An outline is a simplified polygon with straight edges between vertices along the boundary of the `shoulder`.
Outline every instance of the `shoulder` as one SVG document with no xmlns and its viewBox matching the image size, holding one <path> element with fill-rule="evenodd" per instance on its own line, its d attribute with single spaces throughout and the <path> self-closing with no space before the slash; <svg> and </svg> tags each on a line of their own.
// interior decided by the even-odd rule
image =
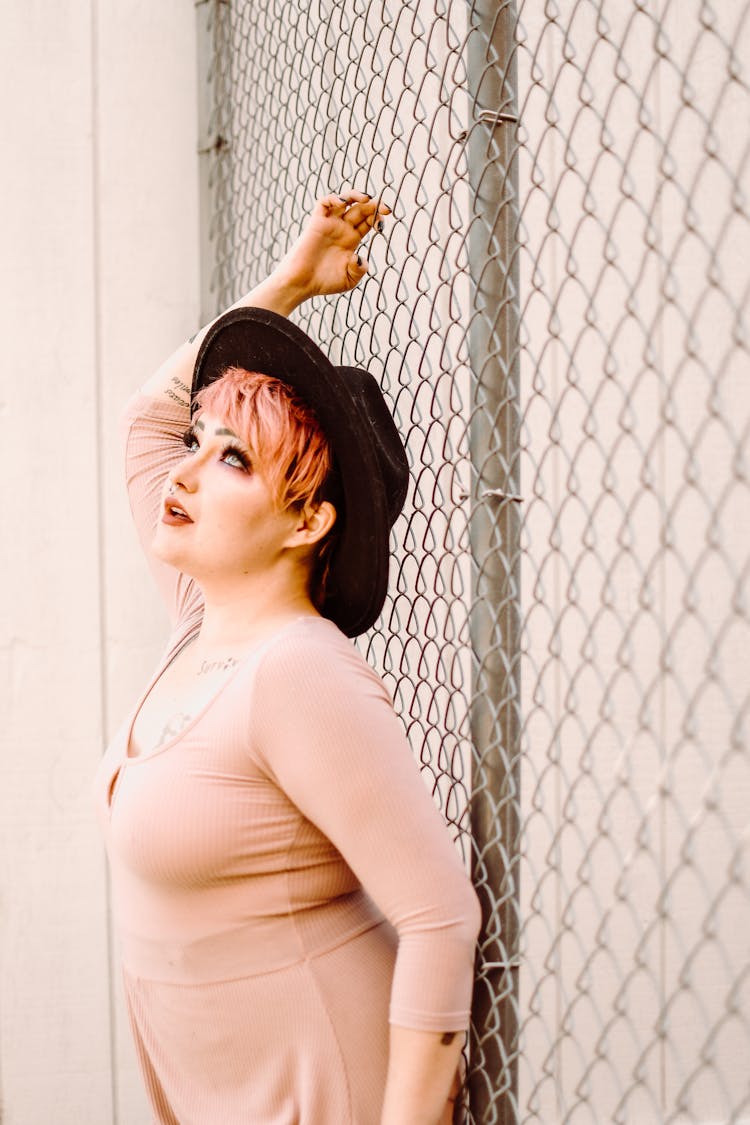
<svg viewBox="0 0 750 1125">
<path fill-rule="evenodd" d="M 385 685 L 349 639 L 328 620 L 311 618 L 287 628 L 265 644 L 255 663 L 249 698 L 247 742 L 255 761 L 286 789 L 301 808 L 305 801 L 295 787 L 301 779 L 356 776 L 369 785 L 375 755 L 385 761 L 406 760 L 410 769 L 415 768 L 402 726 Z"/>
<path fill-rule="evenodd" d="M 352 642 L 328 619 L 313 616 L 300 619 L 284 629 L 263 646 L 256 667 L 257 686 L 260 690 L 276 688 L 289 690 L 292 699 L 331 697 L 354 692 L 380 697 L 390 705 L 391 700 L 383 682 Z"/>
</svg>

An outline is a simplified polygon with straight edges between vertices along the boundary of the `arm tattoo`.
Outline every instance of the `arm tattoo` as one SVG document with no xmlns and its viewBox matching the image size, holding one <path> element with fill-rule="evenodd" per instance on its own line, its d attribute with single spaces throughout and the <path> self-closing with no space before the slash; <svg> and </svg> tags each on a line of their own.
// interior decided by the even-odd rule
<svg viewBox="0 0 750 1125">
<path fill-rule="evenodd" d="M 177 403 L 182 407 L 187 409 L 189 407 L 189 403 L 182 398 L 169 388 L 165 388 L 165 392 L 166 396 L 173 400 Z"/>
<path fill-rule="evenodd" d="M 177 376 L 172 376 L 172 383 L 189 396 L 191 392 L 191 388 L 182 382 Z"/>
</svg>

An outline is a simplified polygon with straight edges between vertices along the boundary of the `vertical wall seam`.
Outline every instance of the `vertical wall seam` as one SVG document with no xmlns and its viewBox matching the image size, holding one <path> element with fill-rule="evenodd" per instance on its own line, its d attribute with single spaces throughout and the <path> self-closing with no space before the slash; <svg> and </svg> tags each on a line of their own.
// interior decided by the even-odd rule
<svg viewBox="0 0 750 1125">
<path fill-rule="evenodd" d="M 660 918 L 657 924 L 659 968 L 659 996 L 660 1016 L 664 1012 L 667 998 L 667 929 L 663 909 L 663 896 L 667 881 L 667 841 L 668 829 L 666 788 L 663 784 L 657 797 L 658 819 L 658 855 Z M 659 299 L 661 307 L 655 330 L 655 345 L 657 369 L 662 374 L 661 399 L 661 430 L 657 447 L 657 473 L 664 512 L 663 527 L 666 528 L 668 516 L 667 497 L 668 471 L 664 425 L 668 395 L 664 330 L 663 277 Z M 664 672 L 662 667 L 659 678 L 659 721 L 661 756 L 659 775 L 664 781 L 671 752 L 668 741 L 668 714 Z M 666 654 L 669 631 L 667 620 L 668 605 L 666 552 L 661 550 L 659 564 L 658 597 L 661 608 L 660 621 L 662 636 L 662 663 Z M 667 1110 L 667 1048 L 665 1035 L 657 1032 L 658 1088 L 662 1112 Z M 656 233 L 659 261 L 663 264 L 665 260 L 664 245 L 663 197 L 660 181 L 663 177 L 661 170 L 657 168 L 655 185 L 656 197 L 655 205 Z M 663 138 L 662 71 L 661 62 L 657 62 L 655 84 L 655 118 L 658 138 Z M 667 12 L 662 0 L 654 0 L 655 27 L 663 28 Z"/>
<path fill-rule="evenodd" d="M 555 822 L 556 837 L 553 854 L 557 869 L 555 881 L 555 914 L 557 939 L 563 933 L 564 901 L 562 850 L 563 846 L 562 835 L 564 799 L 562 777 L 562 743 L 559 718 L 562 714 L 564 703 L 562 656 L 555 659 L 552 679 L 554 704 L 554 713 L 557 717 L 554 736 L 557 754 L 556 768 L 554 772 Z M 562 1036 L 564 1013 L 564 999 L 562 994 L 563 966 L 562 942 L 558 939 L 554 953 L 556 1038 L 554 1047 L 553 1082 L 556 1110 L 560 1119 L 564 1112 Z M 560 625 L 563 602 L 563 580 L 560 550 L 555 550 L 552 572 L 553 629 Z M 551 349 L 549 362 L 550 382 L 549 399 L 553 405 L 552 418 L 560 414 L 561 378 L 559 359 L 559 343 Z M 562 458 L 560 442 L 552 452 L 552 509 L 559 521 L 562 503 Z M 558 242 L 556 234 L 550 241 L 550 289 L 553 294 L 559 294 L 559 277 Z M 558 183 L 557 156 L 558 136 L 553 130 L 550 147 L 550 170 L 552 182 Z M 553 37 L 548 35 L 545 47 L 547 73 L 544 79 L 555 74 L 556 60 L 553 48 Z M 554 80 L 550 79 L 547 96 L 553 98 Z"/>
<path fill-rule="evenodd" d="M 107 672 L 106 550 L 104 532 L 104 447 L 102 385 L 102 267 L 100 179 L 101 165 L 99 144 L 101 109 L 100 103 L 99 26 L 98 0 L 91 0 L 90 15 L 91 123 L 92 273 L 94 370 L 93 403 L 95 426 L 95 452 L 97 551 L 97 580 L 99 663 L 99 706 L 101 743 L 105 743 L 109 727 Z M 112 1125 L 118 1125 L 115 1006 L 113 992 L 113 939 L 111 922 L 109 873 L 105 863 L 106 929 L 108 980 L 108 1006 L 111 1118 Z"/>
</svg>

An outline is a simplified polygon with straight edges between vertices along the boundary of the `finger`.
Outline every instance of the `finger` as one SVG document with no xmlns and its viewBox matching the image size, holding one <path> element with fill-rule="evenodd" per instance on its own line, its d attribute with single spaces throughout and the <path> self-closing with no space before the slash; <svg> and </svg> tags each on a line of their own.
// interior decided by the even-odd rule
<svg viewBox="0 0 750 1125">
<path fill-rule="evenodd" d="M 331 192 L 330 194 L 318 200 L 315 209 L 327 217 L 333 216 L 338 217 L 343 216 L 349 204 L 344 197 Z"/>
<path fill-rule="evenodd" d="M 383 233 L 385 226 L 383 219 L 380 215 L 376 214 L 361 223 L 355 228 L 361 240 L 371 232 L 378 233 Z"/>
<path fill-rule="evenodd" d="M 377 201 L 372 199 L 366 200 L 349 206 L 345 214 L 346 219 L 352 226 L 357 227 L 362 223 L 366 221 L 376 214 L 377 210 Z"/>
<path fill-rule="evenodd" d="M 383 191 L 381 190 L 380 194 L 377 198 L 377 214 L 382 217 L 392 214 L 391 208 L 383 202 Z"/>
<path fill-rule="evenodd" d="M 389 208 L 375 199 L 368 199 L 367 202 L 352 205 L 347 210 L 344 217 L 357 229 L 364 225 L 365 232 L 370 229 L 377 221 L 390 212 Z"/>
<path fill-rule="evenodd" d="M 353 286 L 357 284 L 368 272 L 368 264 L 367 259 L 361 250 L 351 257 L 347 269 L 347 273 Z"/>
<path fill-rule="evenodd" d="M 352 188 L 351 190 L 336 191 L 331 192 L 321 201 L 329 207 L 332 207 L 338 215 L 342 214 L 342 208 L 350 207 L 354 204 L 361 204 L 366 203 L 371 197 L 364 191 L 356 191 Z"/>
</svg>

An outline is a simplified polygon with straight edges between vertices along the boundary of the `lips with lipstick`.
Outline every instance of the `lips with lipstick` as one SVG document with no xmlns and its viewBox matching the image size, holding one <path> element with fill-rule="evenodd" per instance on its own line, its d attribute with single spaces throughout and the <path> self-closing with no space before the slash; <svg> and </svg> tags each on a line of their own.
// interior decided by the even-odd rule
<svg viewBox="0 0 750 1125">
<path fill-rule="evenodd" d="M 173 497 L 169 496 L 165 499 L 162 519 L 162 523 L 172 526 L 188 524 L 193 522 L 182 504 Z"/>
</svg>

